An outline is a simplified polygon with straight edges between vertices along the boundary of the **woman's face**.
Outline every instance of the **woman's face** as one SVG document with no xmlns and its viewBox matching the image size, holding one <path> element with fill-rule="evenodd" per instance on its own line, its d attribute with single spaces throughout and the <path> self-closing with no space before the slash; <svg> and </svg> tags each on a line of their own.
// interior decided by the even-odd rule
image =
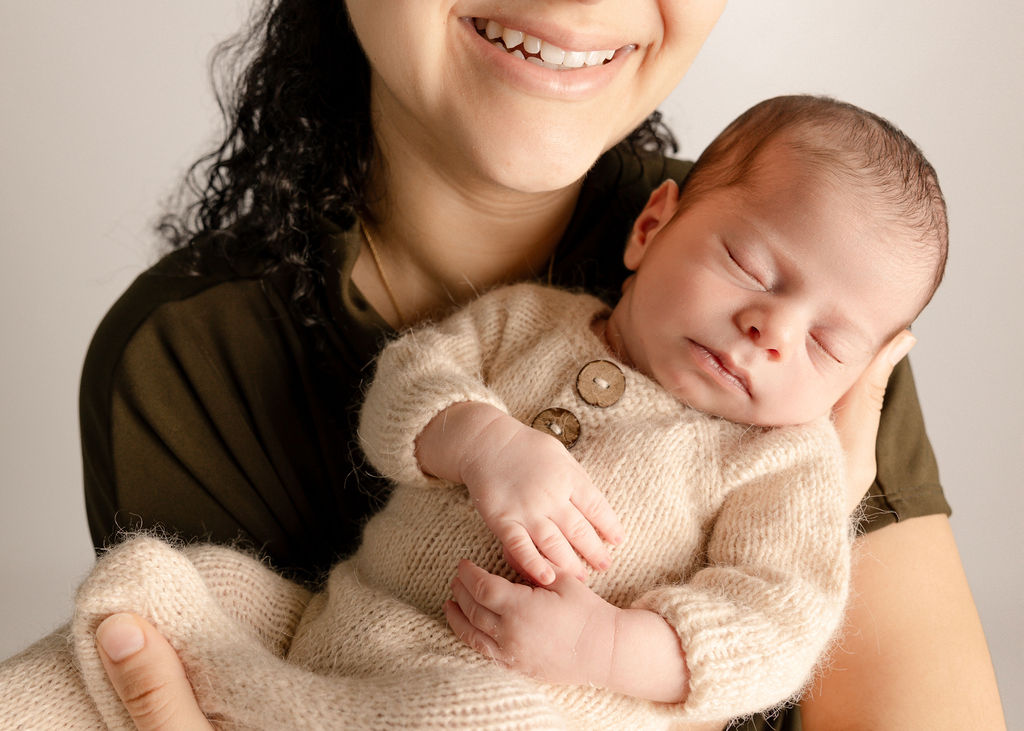
<svg viewBox="0 0 1024 731">
<path fill-rule="evenodd" d="M 722 0 L 346 0 L 350 16 L 373 70 L 374 123 L 386 149 L 426 151 L 433 166 L 462 184 L 485 182 L 524 192 L 555 190 L 573 183 L 583 175 L 601 153 L 623 138 L 663 101 L 685 73 L 726 4 Z"/>
</svg>

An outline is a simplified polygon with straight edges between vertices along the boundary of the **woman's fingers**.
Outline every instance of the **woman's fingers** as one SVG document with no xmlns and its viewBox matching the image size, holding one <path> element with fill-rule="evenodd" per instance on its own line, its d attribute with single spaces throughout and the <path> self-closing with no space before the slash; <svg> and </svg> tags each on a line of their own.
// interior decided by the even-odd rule
<svg viewBox="0 0 1024 731">
<path fill-rule="evenodd" d="M 916 339 L 907 329 L 895 336 L 876 356 L 856 383 L 837 403 L 833 410 L 833 419 L 846 454 L 847 466 L 847 506 L 851 511 L 857 506 L 874 479 L 876 471 L 875 445 L 885 390 L 893 368 L 914 346 Z"/>
<path fill-rule="evenodd" d="M 140 618 L 130 614 L 116 614 L 108 617 L 99 625 L 96 635 L 101 660 L 115 690 L 140 731 L 163 731 L 173 729 L 214 729 L 199 707 L 183 666 L 174 650 L 152 625 Z"/>
</svg>

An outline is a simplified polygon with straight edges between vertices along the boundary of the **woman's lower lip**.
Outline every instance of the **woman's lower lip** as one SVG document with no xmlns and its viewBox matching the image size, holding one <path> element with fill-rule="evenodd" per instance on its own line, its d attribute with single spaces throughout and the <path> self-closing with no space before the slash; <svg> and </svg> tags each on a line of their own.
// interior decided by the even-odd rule
<svg viewBox="0 0 1024 731">
<path fill-rule="evenodd" d="M 629 57 L 630 53 L 620 53 L 606 64 L 569 70 L 558 70 L 546 68 L 523 60 L 498 47 L 478 34 L 471 18 L 464 18 L 459 21 L 461 43 L 465 43 L 479 63 L 491 69 L 504 81 L 529 93 L 562 100 L 584 100 L 595 95 L 611 83 Z"/>
<path fill-rule="evenodd" d="M 687 341 L 691 351 L 700 368 L 717 382 L 726 387 L 739 392 L 746 396 L 750 396 L 747 386 L 738 378 L 727 369 L 716 355 L 699 344 L 692 341 Z"/>
</svg>

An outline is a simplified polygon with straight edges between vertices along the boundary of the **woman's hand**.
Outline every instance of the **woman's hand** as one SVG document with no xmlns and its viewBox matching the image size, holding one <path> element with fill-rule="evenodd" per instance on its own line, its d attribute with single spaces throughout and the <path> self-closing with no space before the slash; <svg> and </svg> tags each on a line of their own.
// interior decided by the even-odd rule
<svg viewBox="0 0 1024 731">
<path fill-rule="evenodd" d="M 113 686 L 139 731 L 163 731 L 173 729 L 214 729 L 199 707 L 183 666 L 174 650 L 162 635 L 148 622 L 132 614 L 115 614 L 104 620 L 99 626 L 96 634 L 100 657 Z"/>
<path fill-rule="evenodd" d="M 838 401 L 833 409 L 833 419 L 846 455 L 847 471 L 847 508 L 852 512 L 860 502 L 874 480 L 876 474 L 875 447 L 881 412 L 887 383 L 895 365 L 907 355 L 916 342 L 916 338 L 906 329 L 899 333 L 878 353 L 852 388 Z"/>
</svg>

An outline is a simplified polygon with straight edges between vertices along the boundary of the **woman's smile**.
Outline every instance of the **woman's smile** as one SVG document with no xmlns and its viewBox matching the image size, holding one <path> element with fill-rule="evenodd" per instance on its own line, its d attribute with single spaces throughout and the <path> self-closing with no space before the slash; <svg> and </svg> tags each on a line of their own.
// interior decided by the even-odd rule
<svg viewBox="0 0 1024 731">
<path fill-rule="evenodd" d="M 383 3 L 378 0 L 346 0 L 350 20 L 372 67 L 371 86 L 376 132 L 387 155 L 429 155 L 428 168 L 449 179 L 475 198 L 489 190 L 501 196 L 567 191 L 578 184 L 597 157 L 635 129 L 680 80 L 717 17 L 725 0 L 680 3 L 676 0 L 604 0 L 595 4 L 564 0 L 407 0 Z"/>
<path fill-rule="evenodd" d="M 504 26 L 492 19 L 472 18 L 474 25 L 480 36 L 485 38 L 498 48 L 517 58 L 549 69 L 560 70 L 569 70 L 602 65 L 610 61 L 615 55 L 633 50 L 635 45 L 631 44 L 611 49 L 589 50 L 572 50 L 564 49 L 547 40 L 514 28 Z"/>
<path fill-rule="evenodd" d="M 561 40 L 573 34 L 559 27 L 519 29 L 492 19 L 465 17 L 460 19 L 462 26 L 472 35 L 467 39 L 478 60 L 498 74 L 503 83 L 539 97 L 567 101 L 588 99 L 611 84 L 623 67 L 623 63 L 638 47 L 632 43 L 614 45 L 610 38 L 588 40 L 581 37 L 569 42 Z"/>
</svg>

